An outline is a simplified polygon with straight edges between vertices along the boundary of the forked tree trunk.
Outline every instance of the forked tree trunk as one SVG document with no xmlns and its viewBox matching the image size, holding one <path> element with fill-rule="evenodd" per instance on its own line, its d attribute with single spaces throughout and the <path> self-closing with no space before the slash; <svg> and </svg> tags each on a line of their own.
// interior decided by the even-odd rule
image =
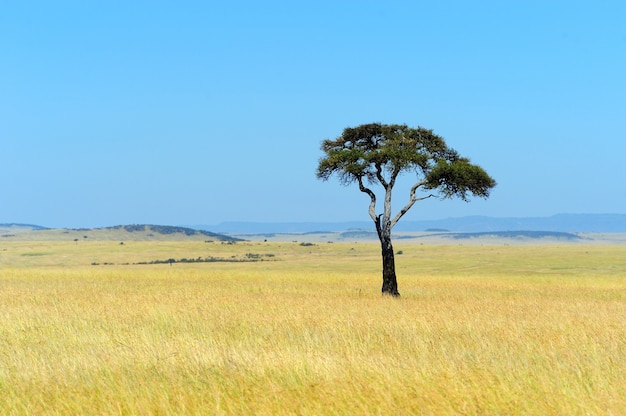
<svg viewBox="0 0 626 416">
<path fill-rule="evenodd" d="M 399 297 L 399 295 L 395 269 L 395 261 L 394 252 L 391 240 L 391 229 L 390 224 L 380 224 L 380 217 L 377 218 L 376 227 L 381 244 L 382 254 L 382 273 L 383 277 L 382 292 L 383 295 L 387 295 L 395 297 Z"/>
</svg>

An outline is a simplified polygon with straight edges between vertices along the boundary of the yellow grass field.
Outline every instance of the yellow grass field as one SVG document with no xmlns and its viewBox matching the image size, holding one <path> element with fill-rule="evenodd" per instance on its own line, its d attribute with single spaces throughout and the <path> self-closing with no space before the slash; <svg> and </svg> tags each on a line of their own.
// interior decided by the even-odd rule
<svg viewBox="0 0 626 416">
<path fill-rule="evenodd" d="M 400 300 L 380 296 L 380 247 L 373 243 L 322 243 L 316 244 L 247 242 L 234 244 L 195 242 L 25 242 L 0 242 L 0 415 L 577 415 L 621 415 L 626 413 L 626 245 L 577 245 L 505 246 L 396 244 Z M 212 261 L 141 264 L 170 259 L 208 259 Z"/>
</svg>

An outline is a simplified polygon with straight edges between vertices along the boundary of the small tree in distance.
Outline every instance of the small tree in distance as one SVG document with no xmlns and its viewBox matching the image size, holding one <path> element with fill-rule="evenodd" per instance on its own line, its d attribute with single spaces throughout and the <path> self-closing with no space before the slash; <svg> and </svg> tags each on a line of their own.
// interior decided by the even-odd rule
<svg viewBox="0 0 626 416">
<path fill-rule="evenodd" d="M 405 125 L 386 125 L 378 123 L 372 123 L 344 129 L 343 134 L 334 140 L 323 140 L 321 148 L 325 155 L 318 161 L 317 178 L 327 181 L 333 174 L 337 175 L 342 184 L 346 185 L 356 182 L 362 192 L 370 197 L 369 214 L 375 225 L 382 249 L 383 282 L 382 293 L 396 297 L 399 296 L 395 267 L 394 253 L 391 238 L 391 230 L 402 217 L 416 202 L 437 196 L 443 199 L 458 197 L 467 202 L 470 194 L 477 197 L 488 198 L 490 190 L 497 184 L 480 166 L 471 164 L 469 159 L 462 157 L 454 150 L 448 147 L 443 138 L 422 127 L 412 128 Z M 413 171 L 418 176 L 416 181 L 409 191 L 409 199 L 404 207 L 392 217 L 392 191 L 399 174 Z M 368 184 L 380 184 L 384 192 L 383 213 L 376 214 L 377 196 Z M 424 192 L 418 196 L 418 191 Z"/>
</svg>

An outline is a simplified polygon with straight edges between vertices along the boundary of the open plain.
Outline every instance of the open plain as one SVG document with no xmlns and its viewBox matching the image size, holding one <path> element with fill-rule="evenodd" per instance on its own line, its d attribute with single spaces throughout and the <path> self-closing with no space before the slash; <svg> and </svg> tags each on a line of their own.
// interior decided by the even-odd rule
<svg viewBox="0 0 626 416">
<path fill-rule="evenodd" d="M 243 414 L 270 415 L 366 414 L 483 415 L 618 415 L 626 410 L 626 245 L 569 244 L 479 245 L 395 243 L 400 300 L 380 296 L 380 247 L 370 242 L 317 242 L 95 241 L 90 238 L 71 241 L 0 241 L 0 415 L 59 415 L 82 414 L 116 415 Z"/>
</svg>

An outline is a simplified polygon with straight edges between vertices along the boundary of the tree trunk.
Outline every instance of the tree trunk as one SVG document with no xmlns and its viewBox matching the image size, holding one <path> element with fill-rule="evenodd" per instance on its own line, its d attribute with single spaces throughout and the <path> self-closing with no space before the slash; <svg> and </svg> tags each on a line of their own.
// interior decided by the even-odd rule
<svg viewBox="0 0 626 416">
<path fill-rule="evenodd" d="M 390 239 L 383 241 L 381 241 L 382 251 L 383 278 L 382 293 L 390 296 L 399 297 L 395 268 L 395 261 L 393 248 Z"/>
<path fill-rule="evenodd" d="M 395 297 L 399 297 L 398 287 L 395 270 L 395 261 L 394 252 L 391 240 L 391 229 L 390 224 L 380 224 L 380 217 L 377 218 L 376 227 L 381 244 L 382 254 L 382 272 L 383 276 L 382 293 L 383 295 L 387 295 Z"/>
</svg>

